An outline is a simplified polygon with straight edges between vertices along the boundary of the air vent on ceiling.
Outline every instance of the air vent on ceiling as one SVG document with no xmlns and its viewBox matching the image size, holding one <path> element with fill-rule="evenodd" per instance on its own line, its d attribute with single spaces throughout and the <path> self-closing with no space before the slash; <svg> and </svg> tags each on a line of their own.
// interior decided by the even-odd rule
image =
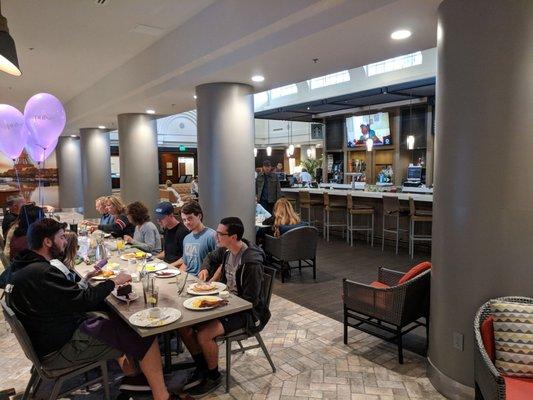
<svg viewBox="0 0 533 400">
<path fill-rule="evenodd" d="M 107 5 L 105 4 L 109 3 L 110 0 L 94 0 L 94 3 L 97 5 Z"/>
</svg>

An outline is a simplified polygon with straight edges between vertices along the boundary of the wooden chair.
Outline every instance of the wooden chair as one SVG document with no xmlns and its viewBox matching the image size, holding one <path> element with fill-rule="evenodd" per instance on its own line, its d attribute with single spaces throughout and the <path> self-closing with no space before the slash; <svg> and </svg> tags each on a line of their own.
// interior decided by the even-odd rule
<svg viewBox="0 0 533 400">
<path fill-rule="evenodd" d="M 323 216 L 323 226 L 324 230 L 323 235 L 329 243 L 330 231 L 330 227 L 342 227 L 344 236 L 344 229 L 348 229 L 347 222 L 337 223 L 332 223 L 330 219 L 331 213 L 335 213 L 335 212 L 343 214 L 343 221 L 344 219 L 344 214 L 346 211 L 346 197 L 342 196 L 330 196 L 326 191 L 323 195 L 323 203 L 324 207 Z"/>
<path fill-rule="evenodd" d="M 347 194 L 347 211 L 348 237 L 346 238 L 350 240 L 350 246 L 353 246 L 354 240 L 354 232 L 361 231 L 367 233 L 367 243 L 370 236 L 371 245 L 373 248 L 374 238 L 374 209 L 371 205 L 356 204 L 353 200 L 352 194 Z M 370 218 L 366 225 L 354 225 L 354 215 L 357 221 L 358 215 L 360 218 L 366 216 Z"/>
<path fill-rule="evenodd" d="M 398 197 L 399 196 L 383 195 L 383 216 L 382 239 L 382 251 L 384 250 L 385 240 L 385 233 L 394 234 L 395 236 L 395 244 L 396 254 L 398 254 L 399 244 L 399 236 L 402 231 L 408 233 L 408 229 L 404 229 L 400 228 L 400 217 L 409 217 L 409 210 L 402 207 L 401 208 Z M 387 227 L 387 219 L 393 219 L 394 225 Z"/>
<path fill-rule="evenodd" d="M 414 199 L 411 197 L 409 198 L 410 218 L 409 241 L 409 253 L 413 259 L 414 255 L 414 249 L 415 241 L 431 242 L 432 238 L 431 233 L 427 234 L 415 234 L 416 223 L 432 223 L 432 210 L 416 210 Z"/>
<path fill-rule="evenodd" d="M 107 364 L 106 360 L 83 364 L 60 370 L 50 370 L 43 366 L 35 351 L 24 327 L 18 319 L 13 311 L 7 304 L 5 299 L 1 299 L 1 304 L 4 316 L 26 356 L 33 364 L 31 371 L 31 376 L 22 399 L 25 400 L 33 397 L 42 381 L 49 380 L 54 381 L 54 385 L 49 395 L 48 400 L 54 400 L 63 397 L 67 394 L 83 387 L 87 387 L 101 381 L 104 391 L 104 399 L 110 400 L 110 394 L 108 380 Z M 89 371 L 98 368 L 101 370 L 101 376 L 69 389 L 61 393 L 61 388 L 66 381 L 74 377 L 84 374 Z"/>
</svg>

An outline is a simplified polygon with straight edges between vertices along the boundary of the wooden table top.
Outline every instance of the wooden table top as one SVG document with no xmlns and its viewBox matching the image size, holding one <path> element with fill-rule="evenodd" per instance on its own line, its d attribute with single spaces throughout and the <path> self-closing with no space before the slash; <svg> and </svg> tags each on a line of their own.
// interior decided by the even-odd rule
<svg viewBox="0 0 533 400">
<path fill-rule="evenodd" d="M 129 317 L 137 312 L 151 307 L 144 303 L 142 284 L 139 282 L 132 282 L 132 288 L 139 296 L 138 300 L 131 301 L 128 308 L 127 303 L 115 298 L 111 293 L 106 300 L 107 304 L 119 315 L 142 337 L 150 336 L 174 330 L 178 328 L 194 325 L 203 322 L 250 309 L 253 307 L 251 303 L 232 294 L 230 294 L 228 305 L 208 310 L 194 311 L 187 309 L 183 306 L 183 302 L 187 299 L 195 297 L 186 293 L 186 288 L 179 297 L 177 291 L 176 277 L 171 278 L 156 278 L 156 284 L 159 289 L 159 294 L 158 307 L 169 307 L 177 309 L 181 312 L 181 317 L 176 321 L 170 324 L 158 327 L 146 328 L 140 328 L 129 323 Z M 128 262 L 120 259 L 117 254 L 112 254 L 109 259 L 109 262 L 115 262 L 119 264 L 121 268 L 128 270 Z M 91 267 L 82 262 L 75 269 L 80 276 L 83 276 L 92 269 L 92 264 Z M 187 285 L 197 281 L 196 277 L 189 275 Z M 98 284 L 99 281 L 92 280 L 90 284 Z"/>
</svg>

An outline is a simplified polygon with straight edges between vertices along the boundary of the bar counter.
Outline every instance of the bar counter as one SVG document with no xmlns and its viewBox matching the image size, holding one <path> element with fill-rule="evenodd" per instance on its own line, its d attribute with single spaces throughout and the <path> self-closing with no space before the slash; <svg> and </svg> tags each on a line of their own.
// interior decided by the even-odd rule
<svg viewBox="0 0 533 400">
<path fill-rule="evenodd" d="M 409 208 L 409 198 L 414 198 L 416 210 L 432 210 L 433 200 L 433 194 L 409 193 L 379 192 L 360 190 L 334 189 L 319 188 L 281 188 L 283 196 L 291 200 L 295 201 L 297 211 L 299 211 L 299 192 L 307 190 L 312 198 L 316 198 L 323 197 L 323 193 L 328 193 L 331 198 L 335 196 L 344 197 L 351 193 L 355 204 L 372 206 L 375 210 L 374 237 L 378 239 L 375 243 L 375 246 L 380 246 L 381 242 L 383 222 L 383 202 L 382 200 L 384 196 L 396 196 L 400 199 L 400 207 Z M 417 234 L 431 234 L 431 224 L 425 223 L 423 224 L 417 224 L 416 229 Z M 331 216 L 338 222 L 346 221 L 346 213 L 343 214 L 338 212 Z M 409 218 L 400 218 L 400 228 L 408 229 L 409 225 Z M 405 234 L 400 235 L 400 244 L 407 246 L 408 240 L 408 236 L 406 232 Z M 322 220 L 322 210 L 317 207 L 316 219 Z M 417 243 L 416 248 L 428 248 L 429 244 L 423 244 Z M 386 235 L 387 241 L 391 244 L 394 235 Z M 307 211 L 302 216 L 303 219 L 307 220 Z M 392 221 L 388 221 L 388 226 Z"/>
</svg>

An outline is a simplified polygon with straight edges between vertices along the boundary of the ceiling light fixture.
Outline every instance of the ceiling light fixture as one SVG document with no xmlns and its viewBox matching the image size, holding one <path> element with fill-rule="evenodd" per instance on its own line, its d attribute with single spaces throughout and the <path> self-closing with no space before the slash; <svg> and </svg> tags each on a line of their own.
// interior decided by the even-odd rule
<svg viewBox="0 0 533 400">
<path fill-rule="evenodd" d="M 372 138 L 368 138 L 366 141 L 366 149 L 369 153 L 370 152 L 372 151 L 374 142 Z"/>
<path fill-rule="evenodd" d="M 100 125 L 99 124 L 98 129 L 103 129 L 101 130 L 106 129 L 106 126 Z"/>
<path fill-rule="evenodd" d="M 415 136 L 413 135 L 408 135 L 406 140 L 407 142 L 407 147 L 409 150 L 413 150 L 414 148 L 415 140 Z"/>
<path fill-rule="evenodd" d="M 401 40 L 409 38 L 411 35 L 411 31 L 403 29 L 401 30 L 393 31 L 390 37 L 394 40 Z"/>
<path fill-rule="evenodd" d="M 257 157 L 258 151 L 258 150 L 255 146 L 253 151 L 254 153 L 254 157 Z"/>
<path fill-rule="evenodd" d="M 1 3 L 0 6 L 0 70 L 14 76 L 19 76 L 22 74 L 19 68 L 19 66 L 15 43 L 9 32 L 7 24 L 7 19 L 1 15 Z"/>
<path fill-rule="evenodd" d="M 68 136 L 70 136 L 70 138 L 78 138 L 78 136 L 73 134 L 72 134 Z"/>
<path fill-rule="evenodd" d="M 309 147 L 306 151 L 307 157 L 310 158 L 312 157 L 312 149 L 310 148 Z"/>
<path fill-rule="evenodd" d="M 197 95 L 194 95 L 193 98 L 196 99 L 197 99 Z"/>
<path fill-rule="evenodd" d="M 265 77 L 261 75 L 255 75 L 251 77 L 251 80 L 254 82 L 263 82 L 265 79 Z"/>
<path fill-rule="evenodd" d="M 151 109 L 147 109 L 146 112 L 148 114 L 155 114 L 155 110 Z"/>
</svg>

